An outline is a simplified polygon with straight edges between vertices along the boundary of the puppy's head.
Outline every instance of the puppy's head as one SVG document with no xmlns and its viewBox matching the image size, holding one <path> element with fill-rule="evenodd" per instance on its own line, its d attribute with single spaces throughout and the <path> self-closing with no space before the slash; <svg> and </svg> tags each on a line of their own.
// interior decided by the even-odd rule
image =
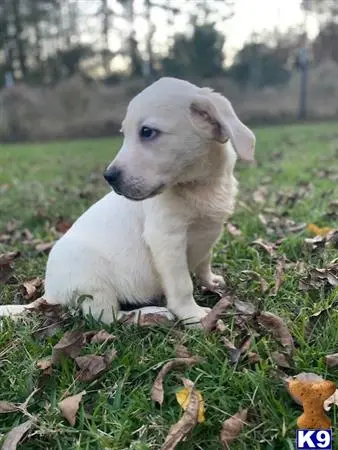
<svg viewBox="0 0 338 450">
<path fill-rule="evenodd" d="M 122 127 L 124 138 L 123 144 L 117 156 L 105 171 L 105 178 L 117 193 L 134 200 L 142 200 L 158 194 L 166 188 L 184 181 L 193 181 L 205 172 L 213 142 L 226 143 L 229 139 L 241 159 L 253 160 L 255 140 L 253 133 L 239 120 L 230 103 L 227 99 L 207 88 L 200 88 L 188 82 L 172 78 L 163 78 L 145 89 L 130 102 Z"/>
</svg>

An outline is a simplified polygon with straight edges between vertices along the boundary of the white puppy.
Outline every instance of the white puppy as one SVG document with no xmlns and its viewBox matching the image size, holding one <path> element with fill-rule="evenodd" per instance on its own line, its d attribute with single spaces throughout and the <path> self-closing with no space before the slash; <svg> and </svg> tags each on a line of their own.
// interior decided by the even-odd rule
<svg viewBox="0 0 338 450">
<path fill-rule="evenodd" d="M 72 305 L 78 296 L 85 294 L 92 296 L 82 303 L 83 311 L 107 323 L 118 317 L 122 304 L 147 304 L 164 295 L 169 311 L 186 322 L 199 322 L 208 312 L 194 301 L 191 273 L 195 273 L 204 287 L 215 289 L 224 283 L 223 278 L 211 271 L 212 248 L 222 232 L 224 221 L 233 212 L 237 190 L 237 182 L 233 174 L 237 153 L 242 159 L 253 160 L 255 141 L 253 133 L 239 120 L 227 99 L 208 88 L 200 88 L 188 82 L 171 78 L 163 78 L 145 89 L 130 102 L 122 127 L 124 138 L 122 148 L 103 174 L 113 190 L 85 212 L 56 244 L 52 250 L 47 263 L 44 298 L 50 303 Z M 22 312 L 21 306 L 2 306 L 0 311 L 4 316 Z"/>
</svg>

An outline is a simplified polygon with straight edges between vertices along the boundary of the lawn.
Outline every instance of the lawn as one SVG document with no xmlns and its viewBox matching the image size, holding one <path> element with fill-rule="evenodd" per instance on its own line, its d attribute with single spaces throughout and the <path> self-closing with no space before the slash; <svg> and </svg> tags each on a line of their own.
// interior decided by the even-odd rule
<svg viewBox="0 0 338 450">
<path fill-rule="evenodd" d="M 178 327 L 129 327 L 116 324 L 107 329 L 117 337 L 112 344 L 104 344 L 105 348 L 115 347 L 118 353 L 109 371 L 92 382 L 78 382 L 74 362 L 66 359 L 49 375 L 42 375 L 36 363 L 51 354 L 52 348 L 68 329 L 100 330 L 100 325 L 77 315 L 53 336 L 41 338 L 36 335 L 40 319 L 34 316 L 15 323 L 6 319 L 0 325 L 0 399 L 21 404 L 35 389 L 40 388 L 29 402 L 28 411 L 38 419 L 19 449 L 115 449 L 160 449 L 170 428 L 183 414 L 174 394 L 182 385 L 182 372 L 170 372 L 165 381 L 164 403 L 160 408 L 150 400 L 150 391 L 159 368 L 175 355 L 175 344 L 182 343 L 194 354 L 204 357 L 203 362 L 183 371 L 184 376 L 194 381 L 205 400 L 206 422 L 197 425 L 179 449 L 220 449 L 219 435 L 222 423 L 241 408 L 249 408 L 248 422 L 230 449 L 294 449 L 296 420 L 301 410 L 286 391 L 281 374 L 295 375 L 301 372 L 313 372 L 335 382 L 338 378 L 338 369 L 326 367 L 325 355 L 338 352 L 338 290 L 322 279 L 305 284 L 314 267 L 324 268 L 338 256 L 337 250 L 328 248 L 311 249 L 304 241 L 312 235 L 307 230 L 291 226 L 287 219 L 295 222 L 338 228 L 338 195 L 338 136 L 336 124 L 308 125 L 257 129 L 257 164 L 253 166 L 239 163 L 237 169 L 241 192 L 236 212 L 230 222 L 242 232 L 238 237 L 226 230 L 214 253 L 214 266 L 225 276 L 228 290 L 242 301 L 251 302 L 258 308 L 275 313 L 285 320 L 295 341 L 295 351 L 290 361 L 290 368 L 279 368 L 271 355 L 283 349 L 269 333 L 255 330 L 248 322 L 246 330 L 252 338 L 250 351 L 256 353 L 257 363 L 244 356 L 236 365 L 230 362 L 228 353 L 217 332 L 206 334 L 197 330 L 178 331 Z M 22 255 L 14 261 L 14 279 L 0 288 L 0 303 L 13 303 L 22 301 L 22 282 L 39 276 L 43 277 L 47 255 L 38 251 L 29 241 L 39 238 L 42 242 L 56 239 L 55 224 L 73 220 L 108 189 L 101 174 L 118 149 L 120 140 L 106 139 L 55 143 L 0 146 L 0 233 L 11 236 L 10 240 L 0 243 L 0 253 L 19 249 Z M 58 403 L 65 393 L 76 394 L 86 389 L 74 427 L 59 414 Z M 0 442 L 13 427 L 27 420 L 21 412 L 0 415 Z M 243 334 L 233 311 L 226 316 L 226 337 L 237 345 Z M 282 232 L 284 238 L 273 255 L 251 242 L 261 238 L 268 243 L 279 241 Z M 276 268 L 284 255 L 286 262 L 279 292 L 274 293 Z M 196 288 L 196 295 L 205 305 L 213 305 L 218 299 L 216 295 L 202 295 Z M 102 353 L 103 344 L 89 344 L 82 353 Z M 329 414 L 335 429 L 338 419 L 335 406 Z M 263 293 L 258 275 L 267 282 Z M 334 449 L 338 448 L 338 435 Z"/>
</svg>

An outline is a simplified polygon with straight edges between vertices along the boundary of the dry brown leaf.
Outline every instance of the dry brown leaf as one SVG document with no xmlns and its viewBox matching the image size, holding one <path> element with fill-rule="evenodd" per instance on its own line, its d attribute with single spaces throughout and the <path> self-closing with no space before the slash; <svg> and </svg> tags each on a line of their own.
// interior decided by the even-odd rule
<svg viewBox="0 0 338 450">
<path fill-rule="evenodd" d="M 51 375 L 52 371 L 52 362 L 51 358 L 48 358 L 40 360 L 37 363 L 37 367 L 42 371 L 44 375 Z"/>
<path fill-rule="evenodd" d="M 153 384 L 151 392 L 151 399 L 161 405 L 163 404 L 164 397 L 164 393 L 163 382 L 165 377 L 169 372 L 171 370 L 184 367 L 185 366 L 192 366 L 201 362 L 202 358 L 198 356 L 188 358 L 177 358 L 167 362 L 164 365 L 158 374 Z"/>
<path fill-rule="evenodd" d="M 286 355 L 277 351 L 271 353 L 271 358 L 279 367 L 286 368 L 290 368 L 290 365 L 288 359 Z"/>
<path fill-rule="evenodd" d="M 234 225 L 228 222 L 226 226 L 228 232 L 233 236 L 237 237 L 242 235 L 242 232 Z"/>
<path fill-rule="evenodd" d="M 39 297 L 41 296 L 44 285 L 44 283 L 42 279 L 38 277 L 37 278 L 27 281 L 23 282 L 22 286 L 22 290 L 23 296 L 26 300 L 34 300 Z"/>
<path fill-rule="evenodd" d="M 218 331 L 220 333 L 224 333 L 228 328 L 225 324 L 223 320 L 222 319 L 218 319 L 216 323 L 216 328 L 215 326 L 216 331 Z"/>
<path fill-rule="evenodd" d="M 336 405 L 338 408 L 338 390 L 336 390 L 335 393 L 326 400 L 324 402 L 324 410 L 326 411 L 330 411 L 332 406 L 332 405 Z"/>
<path fill-rule="evenodd" d="M 83 396 L 86 394 L 86 391 L 83 391 L 78 394 L 71 396 L 70 396 L 59 402 L 58 406 L 61 412 L 61 413 L 72 426 L 74 426 L 76 421 L 76 415 L 79 408 L 79 406 Z"/>
<path fill-rule="evenodd" d="M 274 256 L 276 252 L 276 245 L 273 243 L 266 242 L 264 241 L 260 238 L 252 242 L 251 245 L 256 245 L 264 249 L 270 256 Z"/>
<path fill-rule="evenodd" d="M 79 381 L 86 382 L 92 381 L 96 379 L 101 375 L 108 370 L 112 361 L 117 353 L 114 349 L 112 351 L 103 356 L 93 355 L 92 354 L 78 357 L 74 359 L 76 363 L 81 370 L 77 373 L 77 378 Z"/>
<path fill-rule="evenodd" d="M 328 366 L 332 368 L 333 367 L 337 367 L 338 365 L 338 353 L 334 353 L 336 354 L 332 354 L 325 356 L 325 361 Z"/>
<path fill-rule="evenodd" d="M 103 329 L 97 332 L 89 332 L 85 333 L 86 336 L 90 334 L 88 333 L 93 333 L 89 340 L 91 344 L 98 343 L 98 344 L 110 342 L 116 339 L 116 336 L 113 335 L 107 332 L 107 331 Z"/>
<path fill-rule="evenodd" d="M 307 226 L 307 230 L 311 233 L 316 236 L 320 236 L 325 237 L 327 236 L 329 232 L 333 231 L 333 229 L 329 227 L 325 227 L 321 228 L 314 224 L 310 224 L 308 225 Z"/>
<path fill-rule="evenodd" d="M 248 363 L 251 364 L 258 364 L 256 363 L 260 362 L 260 358 L 258 354 L 255 352 L 248 352 Z"/>
<path fill-rule="evenodd" d="M 171 427 L 164 443 L 160 450 L 172 450 L 176 448 L 177 444 L 183 440 L 191 431 L 195 427 L 197 423 L 198 414 L 199 406 L 199 400 L 194 385 L 191 381 L 187 379 L 183 379 L 184 387 L 190 391 L 190 399 L 189 404 L 186 409 L 182 417 L 176 424 Z"/>
<path fill-rule="evenodd" d="M 20 256 L 20 252 L 18 251 L 14 251 L 16 252 L 9 252 L 1 254 L 0 255 L 0 285 L 3 284 L 7 283 L 10 279 L 12 275 L 13 270 L 11 264 L 16 258 Z"/>
<path fill-rule="evenodd" d="M 72 221 L 63 219 L 61 216 L 57 221 L 55 225 L 55 230 L 63 234 L 70 229 L 73 223 Z"/>
<path fill-rule="evenodd" d="M 0 414 L 10 413 L 12 412 L 16 412 L 20 409 L 19 406 L 11 402 L 5 401 L 0 401 Z"/>
<path fill-rule="evenodd" d="M 256 308 L 253 304 L 249 302 L 245 302 L 238 299 L 235 299 L 234 301 L 234 305 L 236 309 L 236 312 L 243 315 L 247 315 L 251 316 L 255 314 L 256 312 Z"/>
<path fill-rule="evenodd" d="M 175 347 L 175 350 L 176 358 L 190 358 L 194 356 L 192 354 L 187 347 L 181 344 L 177 344 Z"/>
<path fill-rule="evenodd" d="M 220 438 L 223 449 L 227 450 L 231 448 L 229 446 L 240 433 L 244 427 L 247 416 L 248 410 L 244 409 L 239 411 L 224 422 L 223 425 Z"/>
<path fill-rule="evenodd" d="M 61 361 L 62 357 L 67 356 L 73 359 L 79 355 L 85 343 L 84 334 L 83 332 L 75 331 L 66 332 L 59 342 L 54 346 L 52 354 L 52 362 L 53 364 L 57 363 Z"/>
<path fill-rule="evenodd" d="M 43 253 L 49 253 L 49 252 L 54 245 L 55 243 L 55 241 L 51 241 L 53 242 L 46 242 L 38 243 L 35 247 L 36 251 Z"/>
<path fill-rule="evenodd" d="M 212 309 L 205 317 L 201 319 L 201 325 L 204 330 L 204 331 L 209 332 L 215 329 L 217 324 L 218 319 L 220 319 L 226 310 L 231 306 L 232 306 L 232 300 L 230 296 L 226 296 L 226 297 L 221 298 Z"/>
<path fill-rule="evenodd" d="M 250 275 L 258 280 L 260 283 L 261 290 L 262 294 L 266 293 L 267 292 L 269 288 L 269 284 L 267 282 L 261 275 L 254 271 L 249 270 L 245 270 L 240 273 Z"/>
<path fill-rule="evenodd" d="M 169 314 L 165 313 L 145 313 L 141 311 L 142 307 L 139 312 L 133 311 L 127 312 L 123 315 L 119 321 L 123 324 L 130 325 L 136 325 L 142 327 L 147 327 L 156 326 L 160 325 L 167 326 L 175 322 L 174 316 L 169 318 Z"/>
<path fill-rule="evenodd" d="M 326 280 L 331 286 L 336 287 L 338 286 L 338 263 L 336 263 L 332 265 L 331 264 L 326 268 L 321 269 L 319 268 L 315 268 L 312 272 L 310 277 L 314 280 L 320 279 L 318 280 Z"/>
<path fill-rule="evenodd" d="M 51 319 L 60 319 L 63 310 L 61 305 L 59 304 L 49 304 L 42 296 L 29 304 L 25 307 L 28 311 L 36 313 L 40 313 L 47 317 Z"/>
<path fill-rule="evenodd" d="M 238 362 L 240 358 L 241 354 L 241 350 L 236 347 L 231 341 L 224 336 L 220 336 L 222 337 L 220 338 L 225 347 L 228 351 L 229 353 L 229 358 L 231 363 L 234 364 Z"/>
<path fill-rule="evenodd" d="M 272 290 L 272 294 L 276 296 L 283 282 L 284 269 L 285 265 L 285 260 L 284 258 L 278 260 L 276 269 L 275 278 L 275 284 Z"/>
<path fill-rule="evenodd" d="M 28 420 L 20 425 L 15 427 L 8 433 L 2 446 L 2 450 L 16 450 L 18 445 L 27 432 L 29 431 L 33 424 L 33 420 Z"/>
<path fill-rule="evenodd" d="M 286 350 L 288 354 L 292 353 L 294 349 L 294 342 L 292 337 L 286 325 L 282 319 L 278 316 L 272 313 L 268 312 L 261 312 L 257 318 L 259 324 L 264 328 L 271 332 L 275 339 L 279 341 Z"/>
<path fill-rule="evenodd" d="M 262 204 L 266 202 L 266 198 L 268 191 L 268 190 L 267 186 L 260 186 L 252 195 L 253 200 L 257 203 Z"/>
</svg>

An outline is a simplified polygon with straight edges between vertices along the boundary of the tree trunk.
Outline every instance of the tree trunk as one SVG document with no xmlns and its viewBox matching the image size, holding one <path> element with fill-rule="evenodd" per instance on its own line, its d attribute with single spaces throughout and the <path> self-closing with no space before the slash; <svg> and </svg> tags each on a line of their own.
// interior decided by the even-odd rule
<svg viewBox="0 0 338 450">
<path fill-rule="evenodd" d="M 12 0 L 12 8 L 14 21 L 15 35 L 15 40 L 18 57 L 21 72 L 23 77 L 27 75 L 26 52 L 25 44 L 22 38 L 23 29 L 22 18 L 20 8 L 20 0 Z"/>
<path fill-rule="evenodd" d="M 143 69 L 143 73 L 146 81 L 151 83 L 153 76 L 153 51 L 152 42 L 155 29 L 154 25 L 152 24 L 151 17 L 151 6 L 152 8 L 151 0 L 145 0 L 145 14 L 148 28 L 147 32 L 146 41 L 146 49 L 147 57 L 144 62 Z"/>
</svg>

